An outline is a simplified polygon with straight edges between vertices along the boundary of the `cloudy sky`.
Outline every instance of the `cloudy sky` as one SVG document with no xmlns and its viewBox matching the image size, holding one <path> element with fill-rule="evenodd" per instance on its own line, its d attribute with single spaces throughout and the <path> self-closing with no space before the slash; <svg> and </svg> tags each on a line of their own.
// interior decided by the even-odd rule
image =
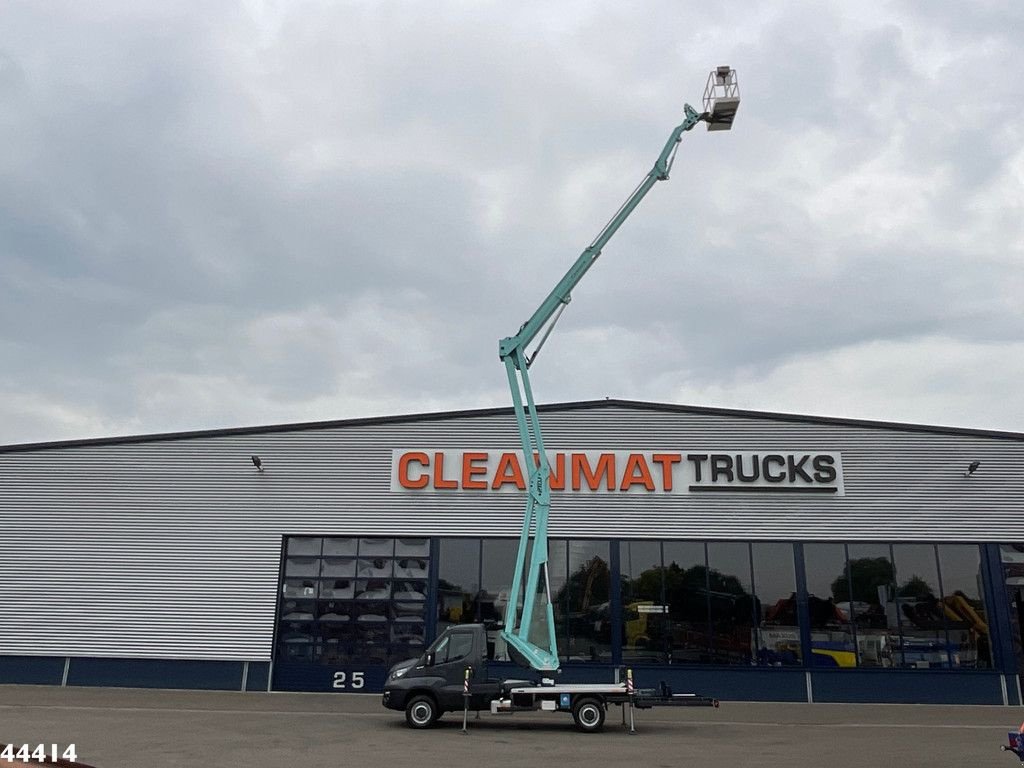
<svg viewBox="0 0 1024 768">
<path fill-rule="evenodd" d="M 497 406 L 510 403 L 496 341 L 515 332 L 650 168 L 688 102 L 699 107 L 708 70 L 723 63 L 737 68 L 743 99 L 734 131 L 686 134 L 670 180 L 656 185 L 582 283 L 531 374 L 539 402 L 616 398 L 1024 431 L 1024 3 L 1004 2 L 537 2 L 16 2 L 0 9 L 0 444 Z"/>
</svg>

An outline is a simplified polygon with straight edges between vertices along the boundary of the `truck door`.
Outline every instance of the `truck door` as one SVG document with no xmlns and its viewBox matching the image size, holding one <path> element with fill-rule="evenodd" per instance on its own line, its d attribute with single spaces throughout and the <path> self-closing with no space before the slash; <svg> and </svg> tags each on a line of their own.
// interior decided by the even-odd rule
<svg viewBox="0 0 1024 768">
<path fill-rule="evenodd" d="M 432 673 L 444 681 L 439 695 L 440 703 L 443 708 L 461 708 L 466 665 L 478 666 L 478 661 L 474 653 L 474 632 L 454 630 L 449 632 L 438 640 L 433 649 L 433 662 Z"/>
</svg>

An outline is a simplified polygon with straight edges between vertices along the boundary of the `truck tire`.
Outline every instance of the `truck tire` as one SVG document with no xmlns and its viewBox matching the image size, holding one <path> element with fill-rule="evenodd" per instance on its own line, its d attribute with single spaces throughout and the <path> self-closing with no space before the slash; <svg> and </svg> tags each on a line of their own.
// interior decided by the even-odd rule
<svg viewBox="0 0 1024 768">
<path fill-rule="evenodd" d="M 600 699 L 589 697 L 583 697 L 574 702 L 572 712 L 574 721 L 578 729 L 585 733 L 595 733 L 602 730 L 605 719 L 605 709 L 604 704 Z"/>
<path fill-rule="evenodd" d="M 432 727 L 440 715 L 435 701 L 431 695 L 422 694 L 413 697 L 407 704 L 405 711 L 408 726 L 415 729 L 423 729 Z"/>
</svg>

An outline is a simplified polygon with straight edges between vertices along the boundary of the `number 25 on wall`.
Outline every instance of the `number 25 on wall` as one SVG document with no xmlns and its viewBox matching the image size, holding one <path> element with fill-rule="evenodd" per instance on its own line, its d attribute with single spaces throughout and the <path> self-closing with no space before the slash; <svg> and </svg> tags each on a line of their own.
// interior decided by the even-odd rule
<svg viewBox="0 0 1024 768">
<path fill-rule="evenodd" d="M 359 689 L 363 688 L 365 683 L 364 676 L 364 672 L 360 671 L 351 672 L 351 680 L 349 681 L 347 677 L 347 673 L 343 671 L 336 671 L 333 677 L 332 688 L 337 689 L 345 689 L 350 686 L 353 689 Z"/>
</svg>

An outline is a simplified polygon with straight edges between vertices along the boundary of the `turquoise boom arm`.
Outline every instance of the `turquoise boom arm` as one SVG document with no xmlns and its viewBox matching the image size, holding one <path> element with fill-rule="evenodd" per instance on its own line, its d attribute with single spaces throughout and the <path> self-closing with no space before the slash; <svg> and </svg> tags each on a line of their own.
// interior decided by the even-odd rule
<svg viewBox="0 0 1024 768">
<path fill-rule="evenodd" d="M 550 469 L 527 371 L 571 298 L 571 292 L 601 254 L 603 248 L 656 182 L 667 179 L 682 135 L 702 120 L 708 120 L 709 113 L 698 113 L 687 103 L 684 121 L 674 129 L 652 169 L 595 239 L 583 252 L 540 306 L 515 335 L 499 341 L 499 356 L 506 368 L 528 476 L 526 509 L 519 541 L 517 560 L 505 614 L 504 628 L 501 634 L 515 659 L 539 671 L 550 672 L 559 670 L 555 627 L 548 574 L 548 544 L 547 535 L 550 506 Z M 534 614 L 541 587 L 547 597 L 542 606 L 544 627 L 535 626 Z M 526 348 L 543 330 L 543 335 L 532 356 L 528 356 Z"/>
</svg>

